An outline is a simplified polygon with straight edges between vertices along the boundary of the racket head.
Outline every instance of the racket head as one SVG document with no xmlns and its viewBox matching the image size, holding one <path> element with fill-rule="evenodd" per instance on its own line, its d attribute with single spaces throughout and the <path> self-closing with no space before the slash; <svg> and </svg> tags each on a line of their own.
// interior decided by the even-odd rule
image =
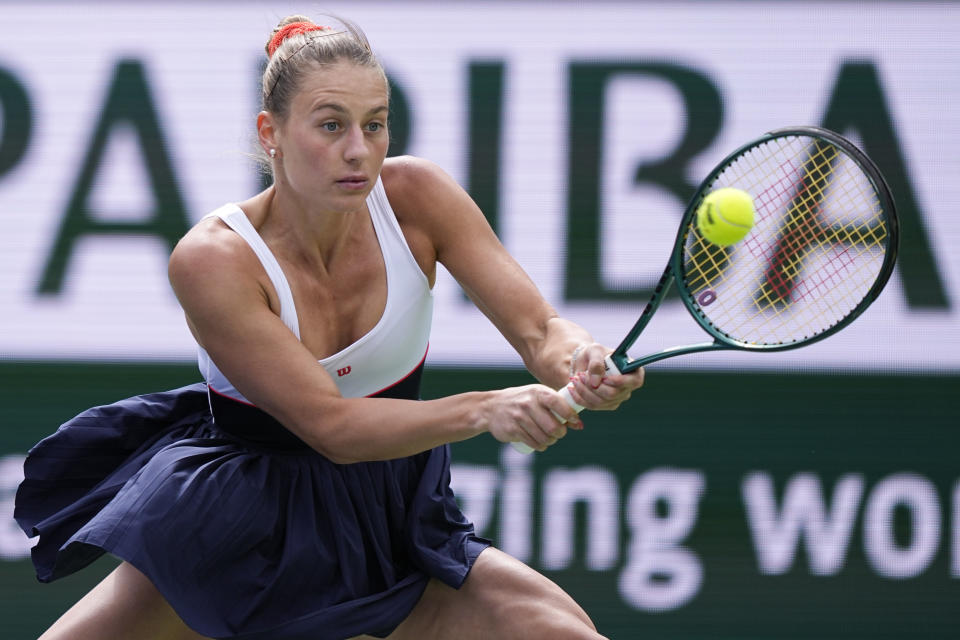
<svg viewBox="0 0 960 640">
<path fill-rule="evenodd" d="M 756 351 L 778 351 L 800 347 L 833 335 L 862 314 L 883 290 L 893 270 L 899 246 L 899 225 L 891 192 L 876 165 L 851 142 L 831 131 L 815 127 L 794 127 L 775 130 L 729 154 L 704 180 L 687 208 L 676 239 L 669 267 L 686 308 L 715 342 L 678 352 L 729 348 Z M 721 248 L 703 239 L 696 226 L 696 213 L 705 196 L 721 186 L 741 189 L 753 196 L 756 214 L 754 227 L 742 242 Z"/>
</svg>

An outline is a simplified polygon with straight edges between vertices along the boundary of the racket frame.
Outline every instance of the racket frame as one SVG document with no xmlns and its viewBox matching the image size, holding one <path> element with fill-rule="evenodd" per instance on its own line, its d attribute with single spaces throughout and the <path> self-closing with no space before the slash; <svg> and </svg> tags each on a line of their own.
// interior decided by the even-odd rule
<svg viewBox="0 0 960 640">
<path fill-rule="evenodd" d="M 619 373 L 628 373 L 648 364 L 679 355 L 718 350 L 741 350 L 759 352 L 776 352 L 798 348 L 821 340 L 837 332 L 851 323 L 877 298 L 886 285 L 893 270 L 899 248 L 899 225 L 893 197 L 885 180 L 873 161 L 851 142 L 833 131 L 814 126 L 794 126 L 771 131 L 757 139 L 741 146 L 725 157 L 701 183 L 687 206 L 677 233 L 668 264 L 641 315 L 625 337 L 607 359 L 608 368 L 612 365 Z M 679 276 L 683 271 L 682 264 L 687 234 L 696 212 L 714 181 L 729 165 L 748 150 L 778 138 L 800 136 L 824 140 L 840 149 L 859 165 L 876 193 L 888 225 L 884 260 L 875 282 L 855 308 L 841 320 L 825 330 L 807 338 L 786 343 L 760 345 L 736 340 L 719 331 L 695 305 L 694 297 Z M 702 328 L 712 337 L 713 341 L 672 347 L 634 359 L 626 353 L 643 331 L 675 282 L 680 291 L 684 306 Z"/>
</svg>

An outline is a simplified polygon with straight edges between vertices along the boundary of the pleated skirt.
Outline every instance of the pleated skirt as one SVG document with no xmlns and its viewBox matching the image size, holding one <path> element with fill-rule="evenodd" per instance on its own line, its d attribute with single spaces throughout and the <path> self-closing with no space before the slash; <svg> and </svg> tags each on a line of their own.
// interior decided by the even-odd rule
<svg viewBox="0 0 960 640">
<path fill-rule="evenodd" d="M 380 462 L 335 464 L 286 433 L 254 442 L 231 431 L 220 421 L 213 421 L 206 385 L 198 384 L 169 391 L 144 395 L 84 411 L 34 447 L 25 461 L 25 478 L 17 493 L 15 518 L 26 533 L 38 537 L 32 555 L 39 581 L 48 582 L 73 573 L 108 552 L 143 571 L 191 629 L 212 638 L 279 639 L 348 638 L 362 633 L 385 637 L 410 613 L 431 577 L 458 589 L 479 553 L 489 545 L 463 515 L 449 487 L 450 451 L 446 445 L 410 457 Z"/>
</svg>

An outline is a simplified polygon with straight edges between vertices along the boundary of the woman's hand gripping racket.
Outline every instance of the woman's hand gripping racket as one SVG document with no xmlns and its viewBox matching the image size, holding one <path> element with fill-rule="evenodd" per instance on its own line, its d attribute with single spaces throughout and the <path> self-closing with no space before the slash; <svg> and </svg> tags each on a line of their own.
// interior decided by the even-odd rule
<svg viewBox="0 0 960 640">
<path fill-rule="evenodd" d="M 775 130 L 731 153 L 704 180 L 685 211 L 668 265 L 640 317 L 622 342 L 606 359 L 607 371 L 626 373 L 662 359 L 703 351 L 736 350 L 767 352 L 794 349 L 821 340 L 849 325 L 878 297 L 892 273 L 898 249 L 899 229 L 893 199 L 881 174 L 872 161 L 852 143 L 833 132 L 809 126 Z M 627 353 L 651 319 L 674 282 L 687 309 L 713 341 L 675 346 L 636 359 Z M 741 190 L 754 199 L 754 226 L 740 242 L 722 247 L 704 238 L 696 221 L 698 210 L 708 194 L 725 187 Z M 581 411 L 566 387 L 560 391 L 575 410 Z M 512 446 L 524 453 L 533 452 L 527 445 L 515 441 Z"/>
</svg>

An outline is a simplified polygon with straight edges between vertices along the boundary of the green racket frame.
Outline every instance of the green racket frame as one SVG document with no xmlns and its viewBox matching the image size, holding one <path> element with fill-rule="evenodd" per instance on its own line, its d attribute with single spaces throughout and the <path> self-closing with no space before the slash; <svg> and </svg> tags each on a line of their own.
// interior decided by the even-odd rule
<svg viewBox="0 0 960 640">
<path fill-rule="evenodd" d="M 607 357 L 607 364 L 622 373 L 628 373 L 648 364 L 676 356 L 699 352 L 723 350 L 740 350 L 764 352 L 782 351 L 801 347 L 823 339 L 842 329 L 864 312 L 883 290 L 893 270 L 899 248 L 899 225 L 892 195 L 884 178 L 873 162 L 860 149 L 837 133 L 818 127 L 799 126 L 774 130 L 732 152 L 715 168 L 701 184 L 688 205 L 679 228 L 668 265 L 656 286 L 653 294 L 637 321 L 616 349 Z M 787 343 L 758 345 L 734 340 L 717 329 L 697 307 L 693 294 L 687 287 L 683 278 L 683 254 L 688 231 L 698 208 L 716 178 L 738 158 L 753 148 L 779 137 L 802 136 L 823 140 L 839 148 L 860 166 L 876 192 L 888 224 L 884 260 L 877 278 L 870 290 L 855 308 L 839 322 L 821 332 L 807 338 Z M 643 331 L 662 302 L 675 281 L 686 308 L 702 328 L 712 337 L 713 341 L 668 348 L 656 353 L 634 359 L 627 355 L 627 351 Z"/>
</svg>

